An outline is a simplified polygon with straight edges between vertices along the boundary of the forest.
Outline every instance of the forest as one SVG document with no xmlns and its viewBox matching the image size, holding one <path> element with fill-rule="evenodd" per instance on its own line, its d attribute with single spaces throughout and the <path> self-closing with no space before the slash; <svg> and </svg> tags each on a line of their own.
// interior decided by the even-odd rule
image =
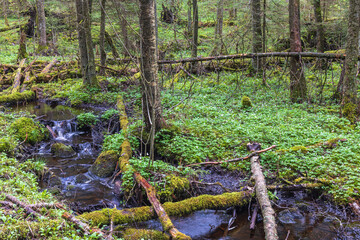
<svg viewBox="0 0 360 240">
<path fill-rule="evenodd" d="M 254 240 L 337 239 L 360 239 L 360 129 L 357 124 L 360 119 L 359 90 L 360 0 L 68 0 L 0 0 L 0 239 L 250 239 Z"/>
</svg>

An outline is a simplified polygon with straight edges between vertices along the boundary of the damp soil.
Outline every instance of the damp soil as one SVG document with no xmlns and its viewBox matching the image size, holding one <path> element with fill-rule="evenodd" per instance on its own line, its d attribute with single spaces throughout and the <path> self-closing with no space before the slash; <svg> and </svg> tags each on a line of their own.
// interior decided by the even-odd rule
<svg viewBox="0 0 360 240">
<path fill-rule="evenodd" d="M 78 130 L 75 119 L 78 114 L 86 112 L 100 113 L 106 109 L 99 107 L 74 108 L 62 105 L 57 102 L 43 103 L 38 102 L 22 106 L 13 107 L 12 111 L 27 111 L 35 115 L 44 124 L 49 126 L 56 133 L 57 138 L 40 144 L 34 153 L 34 157 L 45 161 L 51 172 L 40 184 L 43 188 L 58 193 L 58 197 L 65 200 L 74 211 L 81 212 L 115 206 L 120 210 L 123 206 L 121 196 L 115 184 L 119 182 L 111 178 L 100 178 L 93 175 L 89 169 L 101 150 L 101 138 L 99 133 L 100 129 L 93 128 L 88 131 Z M 279 238 L 291 240 L 302 239 L 326 240 L 331 239 L 360 239 L 360 220 L 353 215 L 349 209 L 343 206 L 337 206 L 327 201 L 316 192 L 306 191 L 298 191 L 294 192 L 277 192 L 273 203 L 275 207 Z M 258 214 L 256 228 L 251 231 L 249 218 L 252 212 L 253 204 L 247 208 L 239 209 L 206 210 L 196 212 L 187 216 L 177 217 L 171 217 L 178 230 L 190 236 L 194 239 L 245 239 L 260 240 L 264 239 L 261 214 Z M 220 183 L 224 186 L 197 184 L 198 194 L 222 194 L 225 188 L 232 191 L 239 191 L 244 187 L 248 176 L 240 171 L 228 171 L 218 167 L 208 167 L 203 169 L 205 173 L 198 177 L 205 183 Z M 58 157 L 51 153 L 51 145 L 55 142 L 60 142 L 71 146 L 76 151 L 71 157 Z M 161 225 L 157 219 L 145 222 L 133 224 L 133 227 L 162 230 Z"/>
</svg>

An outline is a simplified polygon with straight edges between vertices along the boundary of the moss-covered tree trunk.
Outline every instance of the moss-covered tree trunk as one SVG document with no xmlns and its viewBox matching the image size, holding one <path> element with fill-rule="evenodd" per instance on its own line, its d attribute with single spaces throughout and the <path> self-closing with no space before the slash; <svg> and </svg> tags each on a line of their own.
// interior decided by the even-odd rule
<svg viewBox="0 0 360 240">
<path fill-rule="evenodd" d="M 357 111 L 358 106 L 357 105 L 358 100 L 357 97 L 357 87 L 358 87 L 356 79 L 358 58 L 358 43 L 359 39 L 360 17 L 359 19 L 360 11 L 360 0 L 349 0 L 349 14 L 348 27 L 346 49 L 345 68 L 345 72 L 343 82 L 341 107 L 343 115 L 351 121 L 355 123 Z"/>
<path fill-rule="evenodd" d="M 8 6 L 8 0 L 3 0 L 3 13 L 5 24 L 8 28 L 9 26 L 9 24 L 7 16 Z"/>
<path fill-rule="evenodd" d="M 36 19 L 38 38 L 38 47 L 37 52 L 40 53 L 41 53 L 45 51 L 47 47 L 46 28 L 46 21 L 44 5 L 44 0 L 37 0 L 36 3 L 36 15 L 37 19 Z"/>
<path fill-rule="evenodd" d="M 221 54 L 224 47 L 223 44 L 222 36 L 223 32 L 223 22 L 224 0 L 218 0 L 217 7 L 217 18 L 215 30 L 215 42 L 213 50 L 211 55 L 217 55 Z"/>
<path fill-rule="evenodd" d="M 26 46 L 26 35 L 24 27 L 20 27 L 20 34 L 19 47 L 17 59 L 20 60 L 24 59 L 28 57 Z"/>
<path fill-rule="evenodd" d="M 251 4 L 252 10 L 251 8 L 252 22 L 252 37 L 253 35 L 252 44 L 252 52 L 257 53 L 263 52 L 262 51 L 262 36 L 261 15 L 261 1 L 259 0 L 251 0 Z M 253 67 L 257 72 L 261 72 L 262 68 L 262 58 L 254 58 L 252 62 Z"/>
<path fill-rule="evenodd" d="M 76 0 L 77 21 L 78 25 L 78 35 L 80 55 L 81 63 L 81 67 L 83 75 L 83 84 L 87 86 L 93 86 L 98 87 L 98 81 L 96 76 L 95 65 L 95 59 L 94 55 L 92 39 L 91 34 L 91 27 L 90 23 L 91 23 L 88 4 L 88 0 Z"/>
<path fill-rule="evenodd" d="M 304 76 L 302 65 L 301 57 L 295 56 L 296 57 L 291 57 L 290 62 L 290 98 L 292 102 L 304 102 L 307 98 L 307 91 L 306 80 Z M 302 52 L 301 46 L 300 25 L 300 15 L 299 0 L 289 0 L 289 15 L 290 37 L 290 52 Z"/>
<path fill-rule="evenodd" d="M 313 4 L 314 10 L 315 19 L 317 30 L 317 52 L 324 52 L 325 50 L 325 36 L 322 18 L 321 3 L 321 1 L 319 0 L 313 0 Z"/>
<path fill-rule="evenodd" d="M 188 0 L 187 2 L 188 6 L 187 13 L 187 35 L 189 36 L 193 35 L 191 34 L 192 32 L 192 0 Z"/>
<path fill-rule="evenodd" d="M 105 16 L 105 8 L 106 0 L 100 0 L 101 19 L 100 20 L 100 34 L 99 38 L 100 52 L 100 64 L 101 66 L 105 66 L 106 64 L 106 54 L 104 46 L 105 44 Z M 104 74 L 105 73 L 105 69 L 102 67 L 100 67 L 100 74 Z"/>
<path fill-rule="evenodd" d="M 158 81 L 158 70 L 156 40 L 155 17 L 155 4 L 154 0 L 140 0 L 140 21 L 141 43 L 141 74 L 142 96 L 143 114 L 146 127 L 150 134 L 151 140 L 150 145 L 150 156 L 153 160 L 154 139 L 155 132 L 161 129 L 165 123 L 162 114 L 162 110 L 160 96 L 160 91 Z"/>
</svg>

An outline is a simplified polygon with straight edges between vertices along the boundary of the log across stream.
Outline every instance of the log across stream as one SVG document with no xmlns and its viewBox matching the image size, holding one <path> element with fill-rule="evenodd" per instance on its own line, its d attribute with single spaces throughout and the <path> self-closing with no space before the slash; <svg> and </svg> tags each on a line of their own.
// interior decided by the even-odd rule
<svg viewBox="0 0 360 240">
<path fill-rule="evenodd" d="M 59 105 L 50 105 L 43 103 L 33 103 L 28 105 L 15 107 L 12 111 L 27 111 L 38 116 L 39 119 L 48 125 L 56 135 L 56 139 L 40 144 L 36 150 L 34 157 L 45 161 L 49 169 L 54 173 L 55 177 L 42 182 L 42 187 L 58 191 L 58 196 L 66 201 L 76 212 L 89 211 L 108 207 L 112 209 L 115 205 L 118 210 L 128 206 L 123 206 L 122 199 L 110 178 L 100 178 L 93 175 L 88 170 L 100 152 L 100 145 L 94 140 L 91 132 L 84 132 L 77 129 L 75 118 L 78 114 L 90 111 L 99 113 L 104 110 L 95 108 L 77 109 Z M 326 239 L 360 239 L 360 221 L 352 220 L 341 207 L 337 207 L 318 198 L 317 192 L 304 191 L 277 192 L 278 199 L 273 199 L 272 201 L 276 214 L 277 227 L 279 239 Z M 171 217 L 172 221 L 178 230 L 194 239 L 246 239 L 261 240 L 265 238 L 260 214 L 258 214 L 255 230 L 250 230 L 249 216 L 253 213 L 247 207 L 236 211 L 232 208 L 224 210 L 208 210 L 198 211 L 187 216 L 177 217 Z M 218 168 L 212 167 L 208 174 L 202 177 L 208 182 L 215 181 L 231 181 L 231 185 L 240 188 L 240 175 L 228 174 Z M 63 142 L 72 146 L 76 152 L 70 156 L 65 157 L 55 156 L 50 150 L 50 145 L 55 142 Z M 162 230 L 160 222 L 156 220 L 150 220 L 139 223 L 131 223 L 132 227 Z M 215 193 L 221 189 L 216 186 L 207 186 L 209 192 Z"/>
</svg>

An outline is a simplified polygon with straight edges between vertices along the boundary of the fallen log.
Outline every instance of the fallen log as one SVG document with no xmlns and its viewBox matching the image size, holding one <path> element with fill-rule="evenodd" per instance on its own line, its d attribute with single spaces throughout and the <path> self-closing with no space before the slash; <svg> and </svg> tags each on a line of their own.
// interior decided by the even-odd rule
<svg viewBox="0 0 360 240">
<path fill-rule="evenodd" d="M 164 60 L 158 61 L 158 64 L 162 65 L 163 64 L 172 64 L 192 62 L 215 61 L 232 59 L 251 58 L 277 57 L 301 57 L 305 58 L 310 57 L 322 58 L 331 59 L 341 59 L 341 60 L 345 59 L 345 54 L 320 53 L 312 52 L 270 52 L 266 53 L 252 53 L 244 54 L 228 55 L 218 56 L 202 57 L 190 58 L 175 60 Z M 360 61 L 360 56 L 358 58 Z"/>
<path fill-rule="evenodd" d="M 257 154 L 265 152 L 270 150 L 278 146 L 274 145 L 273 145 L 268 148 L 261 150 L 253 152 L 247 156 L 245 157 L 232 159 L 230 160 L 221 161 L 217 162 L 207 162 L 197 163 L 186 165 L 186 167 L 189 167 L 199 165 L 216 165 L 224 163 L 228 163 L 240 161 L 245 160 L 257 155 Z"/>
<path fill-rule="evenodd" d="M 24 209 L 27 214 L 29 215 L 33 215 L 40 218 L 42 217 L 44 216 L 42 216 L 26 204 L 22 202 L 15 197 L 5 193 L 5 195 L 6 199 L 7 199 L 13 203 L 19 206 Z"/>
<path fill-rule="evenodd" d="M 30 76 L 30 72 L 26 72 L 25 75 L 21 90 L 20 91 L 20 92 L 24 92 L 28 86 L 31 82 L 30 79 L 31 81 Z"/>
<path fill-rule="evenodd" d="M 169 233 L 173 239 L 192 239 L 184 234 L 180 232 L 176 229 L 168 215 L 159 201 L 156 196 L 156 192 L 155 188 L 148 183 L 138 172 L 134 172 L 134 178 L 138 184 L 142 186 L 145 189 L 148 199 L 152 205 L 152 207 L 155 211 L 162 225 L 164 231 Z M 127 138 L 128 120 L 123 99 L 119 96 L 117 106 L 120 114 L 120 125 L 125 134 L 126 138 L 121 146 L 122 148 L 121 156 L 119 159 L 120 163 L 119 164 L 121 172 L 124 173 L 128 171 L 132 168 L 130 165 L 129 160 L 131 156 L 131 148 L 130 143 Z"/>
<path fill-rule="evenodd" d="M 266 240 L 277 240 L 278 238 L 276 226 L 275 216 L 275 212 L 272 207 L 267 193 L 267 189 L 265 180 L 260 163 L 260 156 L 255 155 L 250 158 L 252 175 L 255 180 L 255 187 L 256 195 L 263 216 L 265 236 Z M 257 148 L 260 147 L 260 144 L 254 143 L 250 144 L 250 143 L 246 146 L 251 150 L 255 150 Z M 256 148 L 254 149 L 254 145 Z"/>
<path fill-rule="evenodd" d="M 24 25 L 26 24 L 19 24 L 21 25 L 18 24 L 16 25 L 10 26 L 8 27 L 0 28 L 0 32 L 3 32 L 19 28 L 23 26 Z"/>
<path fill-rule="evenodd" d="M 52 60 L 41 72 L 41 74 L 45 74 L 49 72 L 52 67 L 58 62 L 56 58 Z"/>
<path fill-rule="evenodd" d="M 307 189 L 315 189 L 324 186 L 324 184 L 322 183 L 304 183 L 306 184 L 301 184 L 283 185 L 268 185 L 267 188 L 269 190 L 276 190 L 293 191 L 297 191 Z"/>
<path fill-rule="evenodd" d="M 104 234 L 100 231 L 102 230 L 92 228 L 87 224 L 81 221 L 74 216 L 67 212 L 64 212 L 61 217 L 68 221 L 72 223 L 78 228 L 83 231 L 87 235 L 93 232 L 95 232 L 100 235 L 100 237 L 104 238 Z"/>
<path fill-rule="evenodd" d="M 7 104 L 15 104 L 20 102 L 29 101 L 35 100 L 36 96 L 34 92 L 30 90 L 27 90 L 21 93 L 17 92 L 9 94 L 0 95 L 0 103 Z"/>
<path fill-rule="evenodd" d="M 21 78 L 22 76 L 21 71 L 24 66 L 26 59 L 22 59 L 19 64 L 19 68 L 17 70 L 12 87 L 12 89 L 11 93 L 19 92 L 20 87 L 21 83 Z"/>
<path fill-rule="evenodd" d="M 253 195 L 253 191 L 243 191 L 239 192 L 226 193 L 219 195 L 202 195 L 177 202 L 167 202 L 163 204 L 164 209 L 168 214 L 170 216 L 183 216 L 198 211 L 208 209 L 222 209 L 230 207 L 237 207 L 246 206 Z M 157 216 L 153 208 L 149 206 L 140 207 L 120 210 L 114 209 L 108 209 L 108 208 L 83 214 L 78 216 L 79 219 L 83 219 L 91 222 L 91 225 L 98 226 L 109 225 L 111 216 L 113 217 L 115 225 L 128 223 L 145 221 L 156 218 Z"/>
<path fill-rule="evenodd" d="M 166 240 L 170 240 L 170 237 L 164 233 L 160 231 L 147 229 L 140 229 L 132 228 L 128 228 L 122 233 L 121 237 L 126 240 L 130 240 L 147 239 Z"/>
</svg>

